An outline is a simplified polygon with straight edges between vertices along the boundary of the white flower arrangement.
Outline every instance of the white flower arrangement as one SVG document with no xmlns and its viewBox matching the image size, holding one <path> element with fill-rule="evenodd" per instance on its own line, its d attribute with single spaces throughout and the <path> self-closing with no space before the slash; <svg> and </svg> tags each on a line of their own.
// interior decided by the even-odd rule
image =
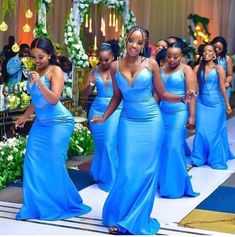
<svg viewBox="0 0 235 237">
<path fill-rule="evenodd" d="M 51 2 L 51 0 L 37 0 L 36 3 L 37 7 L 38 21 L 36 24 L 35 29 L 34 27 L 33 33 L 34 37 L 45 37 L 50 38 L 49 34 L 48 34 L 46 25 L 47 21 L 47 15 L 49 10 L 49 6 Z"/>
<path fill-rule="evenodd" d="M 65 43 L 67 46 L 68 52 L 70 56 L 70 58 L 73 62 L 74 66 L 77 68 L 85 68 L 89 67 L 88 55 L 86 54 L 81 41 L 79 37 L 76 33 L 75 28 L 76 30 L 76 24 L 72 17 L 72 8 L 65 26 L 65 33 L 64 35 L 65 39 Z"/>
</svg>

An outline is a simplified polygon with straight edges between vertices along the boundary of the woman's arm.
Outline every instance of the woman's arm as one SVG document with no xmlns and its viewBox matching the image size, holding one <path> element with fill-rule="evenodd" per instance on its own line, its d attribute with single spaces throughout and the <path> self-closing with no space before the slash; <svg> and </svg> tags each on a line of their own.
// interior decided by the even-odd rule
<svg viewBox="0 0 235 237">
<path fill-rule="evenodd" d="M 231 57 L 227 55 L 226 57 L 227 67 L 225 82 L 225 84 L 226 82 L 225 87 L 227 87 L 231 86 L 231 83 L 233 79 L 233 73 L 232 62 Z"/>
<path fill-rule="evenodd" d="M 187 65 L 186 64 L 183 70 L 185 76 L 186 86 L 186 91 L 188 91 L 190 89 L 194 90 L 196 93 L 197 89 L 197 78 L 195 73 L 192 69 L 192 68 Z M 193 125 L 195 124 L 195 120 L 196 102 L 196 97 L 193 97 L 190 103 L 189 104 L 189 112 L 188 127 L 189 129 L 194 127 Z M 192 125 L 191 127 L 189 126 Z"/>
<path fill-rule="evenodd" d="M 187 95 L 180 97 L 182 96 L 175 95 L 171 93 L 167 92 L 162 82 L 160 75 L 160 70 L 158 65 L 156 61 L 150 58 L 149 68 L 153 73 L 153 82 L 155 90 L 157 93 L 158 97 L 162 100 L 164 100 L 172 102 L 181 102 L 190 101 L 194 93 L 193 88 L 190 88 L 189 92 L 188 90 L 186 94 Z"/>
<path fill-rule="evenodd" d="M 92 93 L 92 89 L 95 84 L 97 79 L 93 76 L 95 71 L 95 68 L 92 68 L 89 73 L 88 76 L 87 82 L 86 83 L 83 89 L 83 94 L 87 96 L 91 94 Z"/>
<path fill-rule="evenodd" d="M 24 127 L 24 125 L 32 114 L 34 113 L 34 108 L 33 104 L 30 104 L 29 106 L 21 117 L 18 118 L 15 124 L 16 129 L 17 127 L 21 127 L 20 128 Z"/>
<path fill-rule="evenodd" d="M 115 75 L 117 66 L 117 62 L 116 61 L 111 64 L 110 69 L 112 79 L 112 83 L 114 91 L 114 93 L 106 110 L 102 117 L 96 116 L 94 116 L 92 122 L 97 123 L 101 123 L 105 121 L 116 109 L 119 105 L 122 99 L 122 95 L 121 92 L 118 87 L 116 81 Z"/>
<path fill-rule="evenodd" d="M 232 112 L 228 97 L 227 96 L 225 86 L 225 80 L 226 76 L 223 68 L 221 67 L 223 66 L 217 65 L 216 68 L 217 72 L 219 76 L 219 83 L 222 94 L 226 105 L 226 111 L 229 115 Z"/>
</svg>

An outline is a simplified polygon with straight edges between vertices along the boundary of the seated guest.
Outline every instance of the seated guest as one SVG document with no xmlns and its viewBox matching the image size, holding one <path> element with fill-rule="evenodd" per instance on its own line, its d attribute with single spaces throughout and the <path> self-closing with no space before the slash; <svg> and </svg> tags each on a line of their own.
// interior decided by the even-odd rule
<svg viewBox="0 0 235 237">
<path fill-rule="evenodd" d="M 10 59 L 7 64 L 7 72 L 9 76 L 9 80 L 8 84 L 10 91 L 12 91 L 14 87 L 14 85 L 20 82 L 24 76 L 23 75 L 23 70 L 24 68 L 21 58 L 26 57 L 30 57 L 30 50 L 28 45 L 26 44 L 21 44 L 20 47 L 19 53 L 15 56 Z"/>
</svg>

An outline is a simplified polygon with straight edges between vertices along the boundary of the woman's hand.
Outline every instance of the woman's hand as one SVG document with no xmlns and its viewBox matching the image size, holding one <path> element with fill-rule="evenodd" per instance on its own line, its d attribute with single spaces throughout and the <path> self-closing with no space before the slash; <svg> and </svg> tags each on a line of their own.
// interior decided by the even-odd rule
<svg viewBox="0 0 235 237">
<path fill-rule="evenodd" d="M 16 129 L 19 128 L 23 128 L 28 119 L 23 115 L 24 116 L 19 117 L 15 123 L 15 127 Z"/>
<path fill-rule="evenodd" d="M 187 130 L 191 130 L 195 129 L 195 117 L 194 116 L 190 116 L 187 123 L 185 127 Z"/>
<path fill-rule="evenodd" d="M 93 116 L 92 120 L 91 121 L 91 122 L 96 124 L 103 123 L 104 122 L 104 118 L 103 117 L 95 116 L 97 115 Z"/>
<path fill-rule="evenodd" d="M 228 116 L 229 115 L 232 113 L 232 110 L 230 106 L 226 108 L 226 112 Z"/>
<path fill-rule="evenodd" d="M 89 81 L 89 84 L 92 86 L 94 86 L 96 82 L 97 78 L 93 76 L 92 76 Z"/>
<path fill-rule="evenodd" d="M 191 89 L 190 89 L 186 92 L 186 96 L 185 94 L 183 101 L 189 103 L 193 98 L 197 96 L 197 92 Z"/>
<path fill-rule="evenodd" d="M 31 82 L 36 84 L 37 85 L 38 84 L 40 80 L 40 76 L 38 72 L 34 71 L 30 71 L 29 74 Z"/>
<path fill-rule="evenodd" d="M 230 87 L 230 83 L 229 82 L 225 82 L 225 88 L 226 88 Z"/>
</svg>

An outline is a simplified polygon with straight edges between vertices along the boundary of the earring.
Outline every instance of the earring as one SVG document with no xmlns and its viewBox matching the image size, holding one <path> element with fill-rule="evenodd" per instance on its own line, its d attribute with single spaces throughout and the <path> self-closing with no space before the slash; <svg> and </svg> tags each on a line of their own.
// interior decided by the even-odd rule
<svg viewBox="0 0 235 237">
<path fill-rule="evenodd" d="M 49 61 L 51 58 L 51 56 L 49 56 Z"/>
<path fill-rule="evenodd" d="M 141 54 L 143 54 L 144 50 L 144 46 L 141 50 Z"/>
<path fill-rule="evenodd" d="M 214 54 L 213 59 L 214 60 L 216 60 L 216 56 Z"/>
</svg>

